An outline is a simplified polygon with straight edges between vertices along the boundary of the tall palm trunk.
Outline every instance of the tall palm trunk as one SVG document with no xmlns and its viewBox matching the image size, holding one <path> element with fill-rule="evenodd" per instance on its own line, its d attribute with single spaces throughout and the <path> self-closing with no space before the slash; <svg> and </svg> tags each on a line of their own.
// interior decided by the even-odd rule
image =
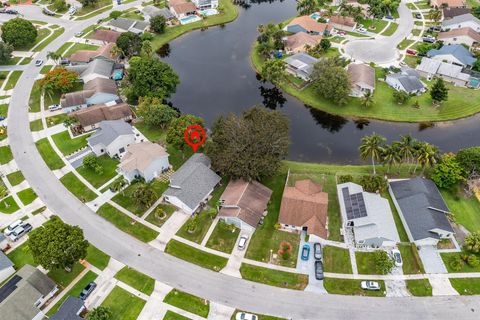
<svg viewBox="0 0 480 320">
<path fill-rule="evenodd" d="M 376 171 L 374 157 L 372 154 L 372 160 L 373 170 L 373 174 L 376 175 Z"/>
</svg>

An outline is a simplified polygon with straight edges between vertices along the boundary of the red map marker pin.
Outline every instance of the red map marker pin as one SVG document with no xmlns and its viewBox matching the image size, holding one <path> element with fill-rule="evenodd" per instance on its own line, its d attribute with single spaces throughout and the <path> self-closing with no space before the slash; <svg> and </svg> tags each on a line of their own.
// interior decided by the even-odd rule
<svg viewBox="0 0 480 320">
<path fill-rule="evenodd" d="M 206 135 L 205 131 L 202 126 L 198 125 L 192 125 L 188 127 L 187 127 L 185 131 L 184 132 L 184 138 L 186 143 L 191 146 L 194 152 L 196 152 L 197 148 L 202 145 L 205 141 L 206 137 Z"/>
</svg>

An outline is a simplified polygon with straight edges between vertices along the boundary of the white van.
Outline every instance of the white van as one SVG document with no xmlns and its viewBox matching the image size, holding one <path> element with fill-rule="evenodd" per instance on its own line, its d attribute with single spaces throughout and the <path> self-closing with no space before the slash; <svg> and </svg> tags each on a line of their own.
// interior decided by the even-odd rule
<svg viewBox="0 0 480 320">
<path fill-rule="evenodd" d="M 48 108 L 50 112 L 56 111 L 61 109 L 62 108 L 61 105 L 57 104 L 53 104 L 55 105 L 50 105 Z"/>
<path fill-rule="evenodd" d="M 23 225 L 25 223 L 21 220 L 18 220 L 14 222 L 7 227 L 4 232 L 5 235 L 8 236 L 18 227 Z"/>
</svg>

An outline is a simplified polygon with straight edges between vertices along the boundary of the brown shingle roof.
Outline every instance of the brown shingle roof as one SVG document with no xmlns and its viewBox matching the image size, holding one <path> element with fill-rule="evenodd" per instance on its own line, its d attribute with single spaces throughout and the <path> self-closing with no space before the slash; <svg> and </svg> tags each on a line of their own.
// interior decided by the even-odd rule
<svg viewBox="0 0 480 320">
<path fill-rule="evenodd" d="M 96 30 L 90 38 L 96 40 L 112 43 L 116 42 L 121 33 L 116 31 L 110 30 L 106 30 L 100 29 L 102 30 Z"/>
<path fill-rule="evenodd" d="M 454 29 L 446 32 L 442 32 L 438 34 L 438 39 L 444 39 L 456 37 L 461 36 L 467 36 L 471 38 L 476 42 L 480 42 L 480 34 L 474 31 L 472 28 L 468 27 L 463 27 L 465 28 Z"/>
<path fill-rule="evenodd" d="M 107 79 L 98 77 L 91 80 L 84 84 L 84 90 L 93 90 L 96 92 L 103 92 L 113 94 L 117 94 L 117 87 L 115 81 L 111 79 Z"/>
<path fill-rule="evenodd" d="M 471 9 L 467 8 L 452 8 L 448 7 L 443 9 L 443 13 L 444 19 L 450 19 L 457 16 L 470 13 L 471 11 Z"/>
<path fill-rule="evenodd" d="M 110 79 L 100 78 L 95 78 L 85 84 L 83 90 L 69 93 L 62 95 L 60 103 L 62 108 L 84 104 L 86 99 L 92 97 L 96 92 L 100 92 L 113 94 L 117 94 L 117 87 L 115 81 Z"/>
<path fill-rule="evenodd" d="M 100 56 L 104 57 L 108 59 L 112 59 L 116 58 L 111 54 L 111 51 L 115 44 L 113 43 L 109 43 L 105 45 L 100 47 L 95 50 L 82 50 L 78 51 L 70 56 L 69 59 L 70 61 L 79 62 L 88 62 L 92 59 Z"/>
<path fill-rule="evenodd" d="M 249 225 L 255 227 L 257 226 L 263 214 L 267 207 L 272 191 L 257 181 L 247 182 L 238 178 L 238 180 L 230 181 L 225 190 L 220 198 L 222 202 L 222 207 L 219 212 L 219 217 L 237 217 Z"/>
<path fill-rule="evenodd" d="M 335 15 L 337 16 L 332 16 L 329 18 L 329 22 L 337 24 L 344 25 L 349 27 L 353 27 L 356 25 L 355 20 L 351 17 L 347 16 Z"/>
<path fill-rule="evenodd" d="M 168 154 L 163 147 L 158 144 L 149 141 L 141 142 L 140 143 L 132 144 L 127 147 L 126 153 L 121 160 L 120 167 L 123 171 L 130 172 L 136 169 L 142 171 L 148 168 L 151 163 L 155 160 L 161 157 L 168 156 Z"/>
<path fill-rule="evenodd" d="M 439 8 L 443 5 L 445 4 L 446 6 L 451 8 L 460 7 L 465 7 L 466 5 L 465 1 L 463 0 L 432 0 L 431 3 L 432 6 L 439 7 Z"/>
<path fill-rule="evenodd" d="M 173 5 L 171 5 L 171 8 L 178 14 L 183 14 L 196 11 L 196 7 L 194 3 L 190 2 L 185 2 L 187 3 L 181 3 Z"/>
<path fill-rule="evenodd" d="M 134 116 L 128 104 L 124 103 L 121 103 L 116 105 L 110 106 L 106 106 L 105 104 L 97 105 L 84 109 L 73 112 L 72 115 L 76 117 L 82 127 L 87 127 L 105 120 L 115 120 L 127 118 Z"/>
<path fill-rule="evenodd" d="M 168 0 L 168 6 L 171 7 L 179 4 L 186 3 L 188 2 L 185 0 Z"/>
<path fill-rule="evenodd" d="M 298 226 L 307 226 L 309 234 L 314 234 L 323 238 L 327 238 L 327 231 L 326 227 L 328 203 L 328 194 L 322 191 L 322 186 L 313 182 L 309 179 L 297 181 L 293 187 L 285 187 L 282 199 L 279 217 L 279 222 L 283 224 Z"/>
<path fill-rule="evenodd" d="M 317 44 L 319 43 L 322 38 L 321 36 L 315 35 L 311 35 L 304 32 L 298 32 L 298 33 L 288 36 L 287 37 L 285 43 L 285 47 L 290 49 L 290 50 L 294 51 L 306 45 L 313 47 Z"/>
<path fill-rule="evenodd" d="M 288 26 L 297 25 L 299 25 L 303 28 L 308 31 L 314 31 L 322 34 L 327 30 L 331 28 L 328 25 L 324 23 L 320 23 L 308 16 L 302 16 L 294 19 L 290 22 Z"/>
<path fill-rule="evenodd" d="M 375 87 L 375 70 L 368 65 L 364 64 L 349 64 L 347 70 L 351 80 L 352 85 L 359 84 L 365 84 L 373 88 Z"/>
</svg>

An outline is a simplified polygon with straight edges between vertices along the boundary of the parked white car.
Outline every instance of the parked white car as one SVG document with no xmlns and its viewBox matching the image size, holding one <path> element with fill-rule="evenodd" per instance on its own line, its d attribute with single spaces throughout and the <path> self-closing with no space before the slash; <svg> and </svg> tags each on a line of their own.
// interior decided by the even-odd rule
<svg viewBox="0 0 480 320">
<path fill-rule="evenodd" d="M 7 236 L 8 236 L 17 228 L 23 225 L 25 223 L 21 220 L 18 220 L 12 223 L 4 230 L 4 234 Z"/>
<path fill-rule="evenodd" d="M 364 28 L 362 27 L 355 30 L 358 32 L 361 33 L 365 33 L 368 31 Z"/>
<path fill-rule="evenodd" d="M 374 291 L 379 291 L 381 288 L 379 283 L 375 281 L 362 281 L 361 283 L 361 287 L 363 290 Z"/>
<path fill-rule="evenodd" d="M 242 312 L 238 312 L 236 315 L 235 319 L 238 320 L 256 320 L 259 318 L 256 315 L 248 313 Z"/>
<path fill-rule="evenodd" d="M 400 267 L 404 264 L 403 263 L 401 255 L 399 250 L 397 249 L 393 249 L 391 252 L 391 256 L 393 259 L 395 263 L 395 266 Z"/>
<path fill-rule="evenodd" d="M 248 236 L 246 235 L 242 235 L 239 240 L 238 244 L 238 248 L 239 250 L 243 250 L 247 247 L 246 246 L 248 240 Z"/>
<path fill-rule="evenodd" d="M 68 11 L 68 12 L 72 17 L 77 11 L 76 7 L 72 6 Z"/>
<path fill-rule="evenodd" d="M 55 105 L 50 105 L 48 108 L 49 111 L 51 112 L 56 111 L 62 109 L 61 105 L 57 104 L 53 104 Z"/>
<path fill-rule="evenodd" d="M 27 233 L 31 231 L 33 227 L 28 223 L 18 227 L 12 231 L 12 232 L 9 236 L 10 240 L 14 242 L 18 240 L 22 237 Z"/>
<path fill-rule="evenodd" d="M 35 66 L 39 67 L 40 66 L 43 64 L 43 60 L 39 59 L 38 58 L 35 62 Z"/>
</svg>

